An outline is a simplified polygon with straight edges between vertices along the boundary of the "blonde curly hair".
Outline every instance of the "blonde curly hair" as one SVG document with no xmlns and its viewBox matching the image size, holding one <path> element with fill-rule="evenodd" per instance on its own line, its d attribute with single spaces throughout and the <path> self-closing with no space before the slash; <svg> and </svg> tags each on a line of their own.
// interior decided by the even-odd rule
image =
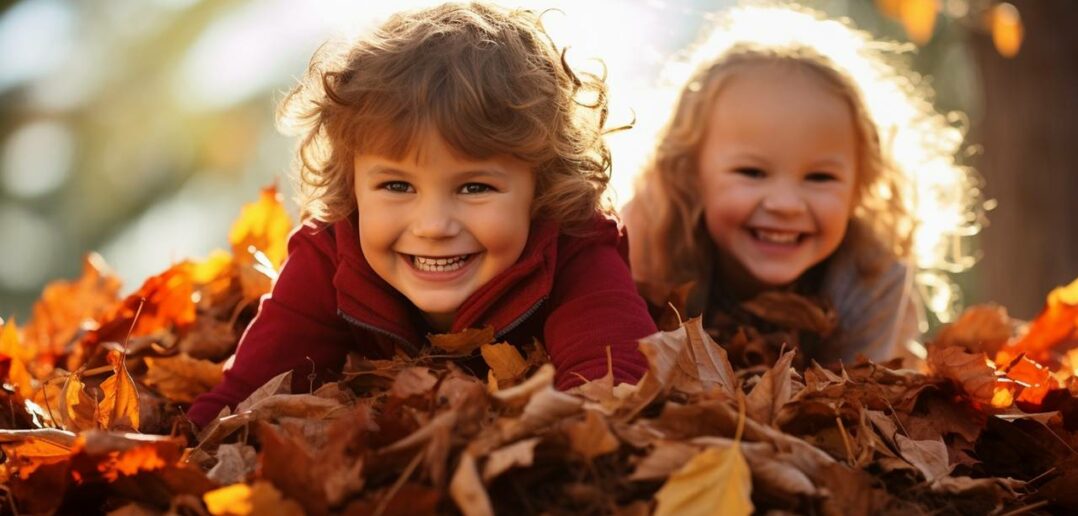
<svg viewBox="0 0 1078 516">
<path fill-rule="evenodd" d="M 403 159 L 428 129 L 434 129 L 456 151 L 475 160 L 508 154 L 534 166 L 537 179 L 533 216 L 555 220 L 568 233 L 584 232 L 598 210 L 606 210 L 601 197 L 610 180 L 610 154 L 602 138 L 608 112 L 606 82 L 601 74 L 574 72 L 542 26 L 539 14 L 528 10 L 509 10 L 480 3 L 450 4 L 395 14 L 371 34 L 349 45 L 325 44 L 314 54 L 304 78 L 279 104 L 277 125 L 283 133 L 300 135 L 297 165 L 302 217 L 330 223 L 346 218 L 355 210 L 353 160 L 356 153 L 374 153 L 393 159 Z"/>
<path fill-rule="evenodd" d="M 919 269 L 918 277 L 928 308 L 944 320 L 955 304 L 951 284 L 940 272 L 967 269 L 974 260 L 963 251 L 960 240 L 979 231 L 981 220 L 979 180 L 973 172 L 955 159 L 962 146 L 963 133 L 953 119 L 934 112 L 926 93 L 910 79 L 914 76 L 899 56 L 907 48 L 879 42 L 843 22 L 827 19 L 820 13 L 790 4 L 780 7 L 743 7 L 719 15 L 709 37 L 670 70 L 688 78 L 674 78 L 682 87 L 669 121 L 660 133 L 655 151 L 637 180 L 632 210 L 647 210 L 647 216 L 632 221 L 633 248 L 646 250 L 634 253 L 634 275 L 654 294 L 699 277 L 711 261 L 711 241 L 704 226 L 697 159 L 717 96 L 728 78 L 758 66 L 775 65 L 802 68 L 819 78 L 846 101 L 853 115 L 859 150 L 853 222 L 867 231 L 848 231 L 847 238 L 868 237 L 869 242 L 853 242 L 883 251 L 862 254 L 858 266 L 863 275 L 875 274 L 887 257 L 908 260 Z"/>
</svg>

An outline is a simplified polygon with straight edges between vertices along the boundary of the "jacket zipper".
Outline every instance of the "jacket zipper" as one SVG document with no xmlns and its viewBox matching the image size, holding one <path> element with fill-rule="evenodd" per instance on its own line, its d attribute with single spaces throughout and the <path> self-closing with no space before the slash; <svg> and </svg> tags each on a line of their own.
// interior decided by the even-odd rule
<svg viewBox="0 0 1078 516">
<path fill-rule="evenodd" d="M 414 355 L 418 354 L 418 350 L 406 339 L 396 334 L 375 326 L 362 322 L 346 313 L 342 310 L 338 308 L 337 312 L 339 316 L 348 322 L 356 326 L 371 332 L 389 337 L 399 343 L 410 355 Z"/>
<path fill-rule="evenodd" d="M 529 317 L 535 313 L 548 297 L 545 296 L 541 298 L 520 316 L 508 324 L 495 335 L 495 339 L 499 339 L 514 329 L 522 323 Z"/>
</svg>

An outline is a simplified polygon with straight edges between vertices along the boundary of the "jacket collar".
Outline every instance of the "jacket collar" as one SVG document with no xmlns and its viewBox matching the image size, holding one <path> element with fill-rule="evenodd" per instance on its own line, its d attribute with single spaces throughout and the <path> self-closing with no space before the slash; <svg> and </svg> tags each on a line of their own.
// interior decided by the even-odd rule
<svg viewBox="0 0 1078 516">
<path fill-rule="evenodd" d="M 361 251 L 356 214 L 333 225 L 338 265 L 333 281 L 337 296 L 338 310 L 349 322 L 374 332 L 391 336 L 413 354 L 425 345 L 427 325 L 416 307 L 404 296 L 375 273 Z M 529 230 L 529 236 L 522 254 L 514 264 L 472 293 L 460 306 L 450 332 L 458 332 L 469 328 L 493 326 L 496 337 L 503 336 L 527 318 L 548 296 L 553 285 L 559 231 L 556 224 L 547 220 L 533 220 Z"/>
</svg>

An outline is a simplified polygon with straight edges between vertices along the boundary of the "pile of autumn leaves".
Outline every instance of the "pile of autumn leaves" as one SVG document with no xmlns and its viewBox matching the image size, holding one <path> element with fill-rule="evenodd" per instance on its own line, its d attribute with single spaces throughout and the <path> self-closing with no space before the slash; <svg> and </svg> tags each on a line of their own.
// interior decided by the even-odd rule
<svg viewBox="0 0 1078 516">
<path fill-rule="evenodd" d="M 48 286 L 25 328 L 8 321 L 0 337 L 0 365 L 8 410 L 0 412 L 5 509 L 14 512 L 102 512 L 123 514 L 412 513 L 742 513 L 771 510 L 834 514 L 1078 510 L 1078 445 L 1078 352 L 1065 353 L 1078 334 L 1078 283 L 1052 293 L 1044 314 L 1021 332 L 999 307 L 974 308 L 929 345 L 931 374 L 867 361 L 831 370 L 803 360 L 771 334 L 747 327 L 726 343 L 739 367 L 744 349 L 769 350 L 765 364 L 734 369 L 725 347 L 714 343 L 698 318 L 640 342 L 651 368 L 639 385 L 614 385 L 610 375 L 567 393 L 552 388 L 553 373 L 539 345 L 523 350 L 493 341 L 489 328 L 433 337 L 423 355 L 379 361 L 350 356 L 340 381 L 292 394 L 290 375 L 279 376 L 195 435 L 181 409 L 220 379 L 221 368 L 283 259 L 290 222 L 270 188 L 242 214 L 231 233 L 232 251 L 175 265 L 126 298 L 118 299 L 118 282 L 91 259 L 81 280 Z M 758 303 L 754 313 L 798 336 L 822 330 L 809 302 L 793 297 Z M 477 362 L 490 369 L 483 379 L 471 373 Z"/>
</svg>

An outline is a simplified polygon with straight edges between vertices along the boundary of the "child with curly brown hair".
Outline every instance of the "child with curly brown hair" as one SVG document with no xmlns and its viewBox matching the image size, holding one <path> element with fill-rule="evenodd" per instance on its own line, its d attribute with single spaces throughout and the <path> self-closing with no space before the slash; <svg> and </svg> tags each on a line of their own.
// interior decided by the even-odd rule
<svg viewBox="0 0 1078 516">
<path fill-rule="evenodd" d="M 838 330 L 816 349 L 801 349 L 807 356 L 825 362 L 852 361 L 859 353 L 879 361 L 902 353 L 908 343 L 916 355 L 921 309 L 918 293 L 924 291 L 933 312 L 947 313 L 946 285 L 934 271 L 961 269 L 970 263 L 955 242 L 976 231 L 976 179 L 955 160 L 963 138 L 951 121 L 934 111 L 899 63 L 887 59 L 893 49 L 844 24 L 794 6 L 741 8 L 726 12 L 688 61 L 696 70 L 683 84 L 673 114 L 659 138 L 653 157 L 638 179 L 636 195 L 623 211 L 630 236 L 632 271 L 649 301 L 660 305 L 676 287 L 695 281 L 682 317 L 736 312 L 743 303 L 765 292 L 789 291 L 821 300 L 835 309 Z"/>
<path fill-rule="evenodd" d="M 610 155 L 602 139 L 606 115 L 606 86 L 600 77 L 571 70 L 533 12 L 477 4 L 452 4 L 396 14 L 369 36 L 339 54 L 325 46 L 316 53 L 304 81 L 285 98 L 278 113 L 280 126 L 300 129 L 299 172 L 304 223 L 289 239 L 289 256 L 271 293 L 243 336 L 222 383 L 196 400 L 188 415 L 200 427 L 277 374 L 295 369 L 295 385 L 309 388 L 305 379 L 312 368 L 322 378 L 340 369 L 350 350 L 375 358 L 418 353 L 428 333 L 447 333 L 491 326 L 497 339 L 520 345 L 543 341 L 556 370 L 555 385 L 563 389 L 606 374 L 610 366 L 616 381 L 636 382 L 647 368 L 635 341 L 657 331 L 630 276 L 623 238 L 600 198 L 610 179 Z"/>
</svg>

